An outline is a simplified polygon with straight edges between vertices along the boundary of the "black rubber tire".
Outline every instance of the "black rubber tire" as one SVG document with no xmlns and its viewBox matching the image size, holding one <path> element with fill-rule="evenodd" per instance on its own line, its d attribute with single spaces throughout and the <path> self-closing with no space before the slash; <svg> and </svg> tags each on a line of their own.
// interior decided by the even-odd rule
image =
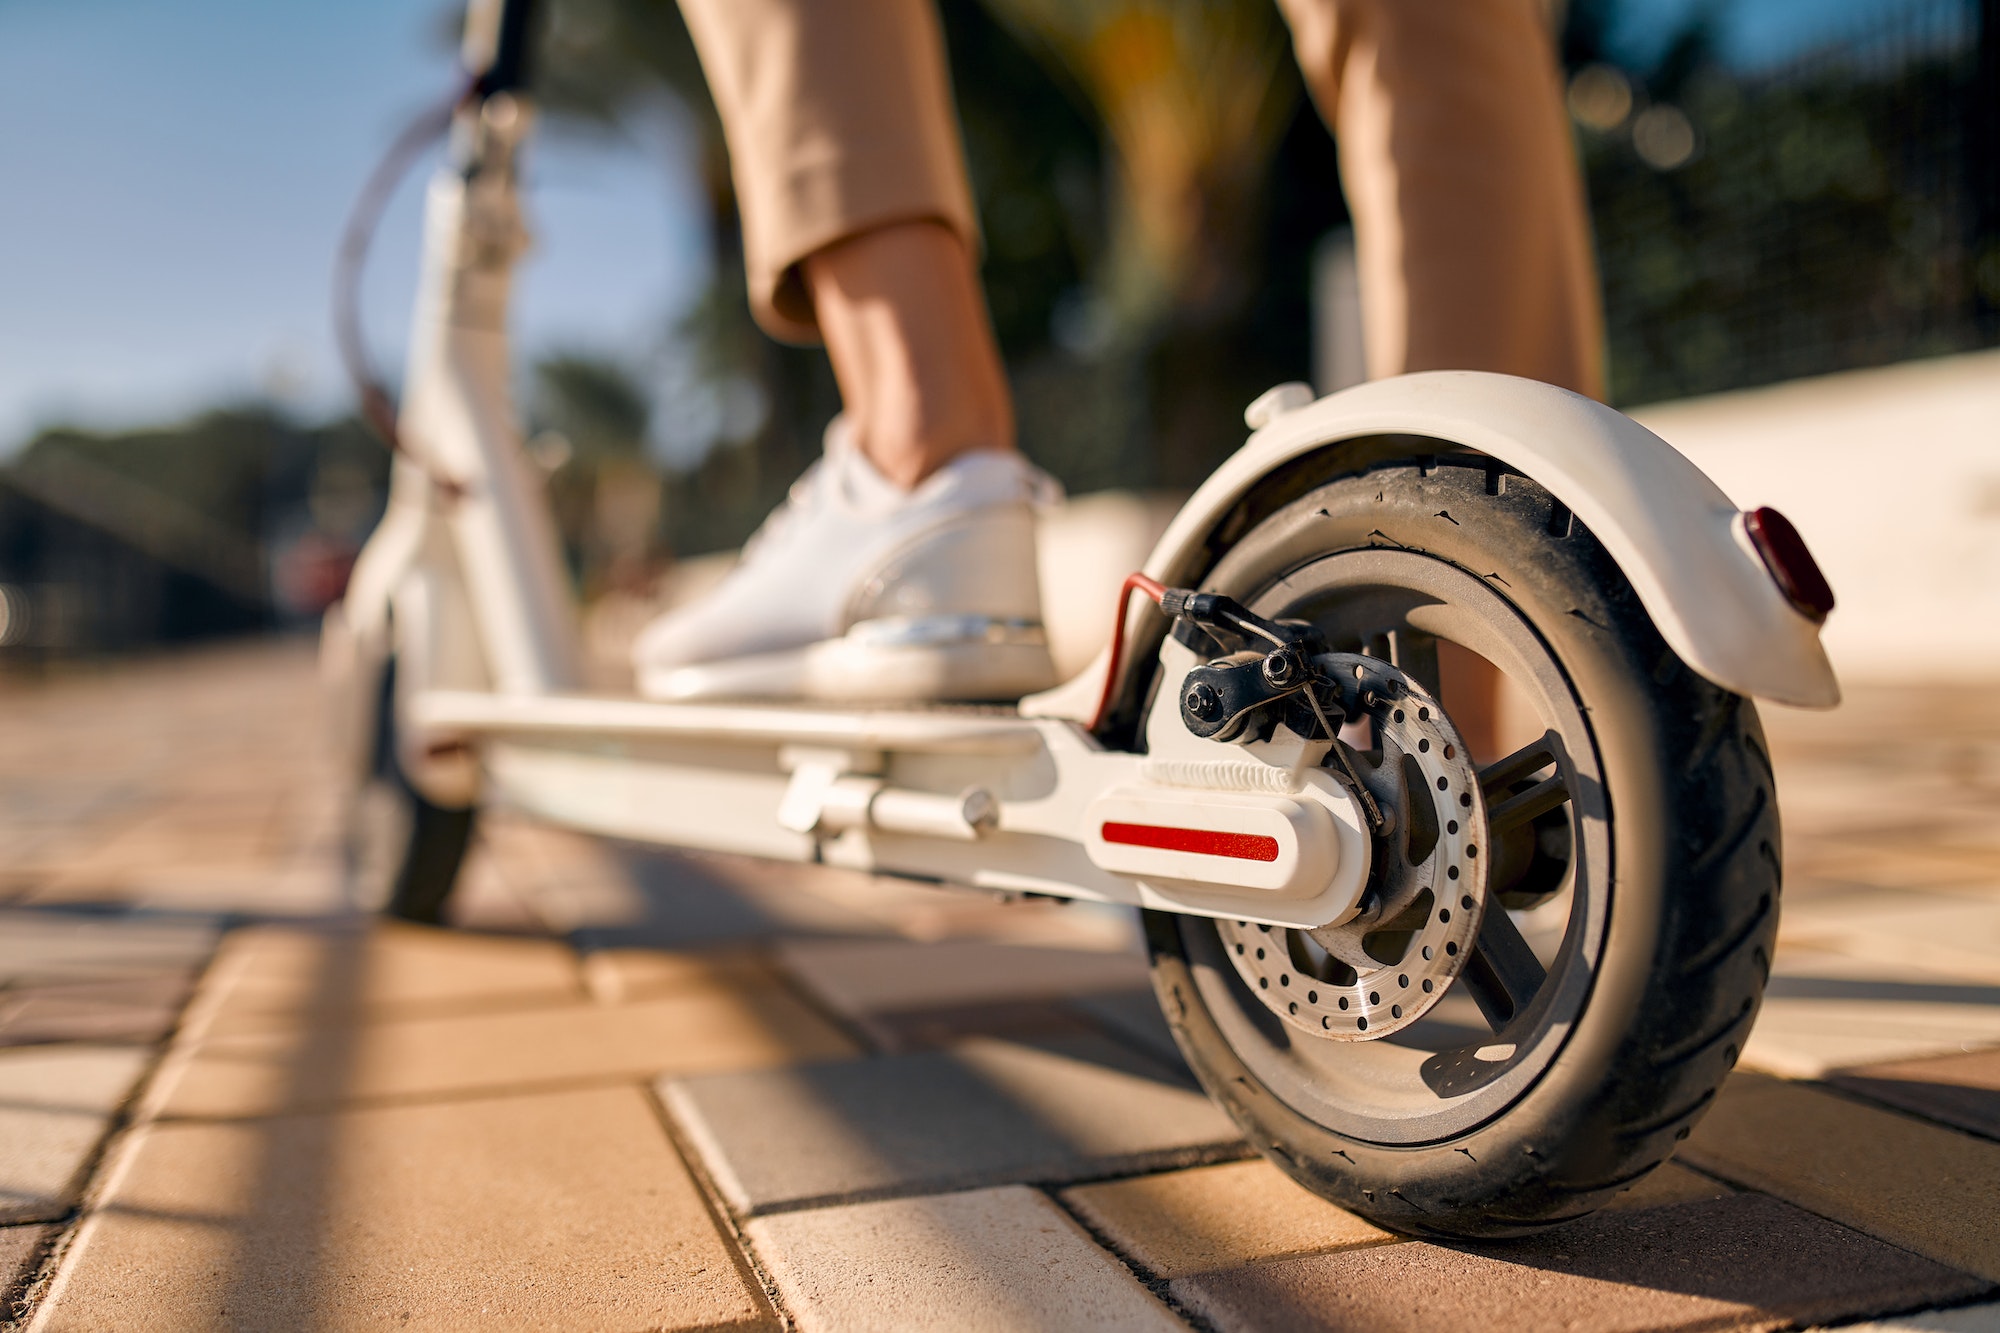
<svg viewBox="0 0 2000 1333">
<path fill-rule="evenodd" d="M 1515 1101 L 1487 1122 L 1430 1143 L 1388 1145 L 1338 1133 L 1282 1101 L 1232 1048 L 1196 982 L 1199 933 L 1216 927 L 1200 918 L 1149 912 L 1146 923 L 1156 990 L 1179 1045 L 1197 1076 L 1258 1149 L 1308 1189 L 1382 1225 L 1411 1234 L 1464 1238 L 1522 1235 L 1591 1211 L 1665 1161 L 1711 1103 L 1753 1022 L 1767 976 L 1778 919 L 1780 837 L 1772 771 L 1752 703 L 1697 676 L 1666 646 L 1623 575 L 1597 540 L 1539 485 L 1473 455 L 1382 466 L 1331 481 L 1266 518 L 1220 561 L 1203 586 L 1243 598 L 1313 558 L 1383 545 L 1424 554 L 1478 576 L 1527 620 L 1561 667 L 1594 737 L 1609 805 L 1609 909 L 1586 999 L 1556 1057 Z"/>
<path fill-rule="evenodd" d="M 383 916 L 425 924 L 441 923 L 469 848 L 476 821 L 476 808 L 439 807 L 414 788 L 397 759 L 394 706 L 394 660 L 385 666 L 375 714 L 376 723 L 370 772 L 350 805 L 346 841 L 350 876 L 369 880 L 351 889 L 362 901 L 380 901 Z M 394 812 L 392 818 L 380 818 L 384 805 Z"/>
<path fill-rule="evenodd" d="M 433 805 L 403 782 L 404 794 L 410 804 L 410 836 L 383 912 L 384 916 L 422 924 L 441 924 L 468 849 L 477 814 L 474 808 L 457 809 Z"/>
</svg>

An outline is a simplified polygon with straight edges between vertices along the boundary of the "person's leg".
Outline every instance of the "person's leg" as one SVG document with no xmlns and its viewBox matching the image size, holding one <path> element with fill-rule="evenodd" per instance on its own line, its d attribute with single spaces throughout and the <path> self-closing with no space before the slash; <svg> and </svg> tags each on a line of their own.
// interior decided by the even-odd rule
<svg viewBox="0 0 2000 1333">
<path fill-rule="evenodd" d="M 1446 5 L 1398 0 L 1281 0 L 1309 89 L 1339 142 L 1342 181 L 1354 220 L 1369 372 L 1374 377 L 1431 369 L 1474 369 L 1521 375 L 1601 398 L 1603 391 L 1601 306 L 1582 186 L 1542 0 L 1458 0 Z"/>
<path fill-rule="evenodd" d="M 640 689 L 670 699 L 774 694 L 843 699 L 1011 698 L 1053 683 L 1053 666 L 1042 638 L 1034 507 L 1054 486 L 1014 451 L 1012 406 L 977 276 L 977 233 L 945 70 L 943 41 L 931 0 L 682 0 L 723 122 L 743 221 L 751 306 L 761 326 L 781 339 L 826 342 L 845 408 L 828 430 L 826 451 L 720 587 L 648 625 L 633 649 Z"/>
<path fill-rule="evenodd" d="M 952 459 L 968 451 L 1014 447 L 1013 406 L 972 255 L 956 231 L 932 221 L 917 221 L 875 227 L 811 254 L 803 261 L 804 279 L 840 389 L 845 413 L 862 449 L 887 478 L 910 489 Z"/>
<path fill-rule="evenodd" d="M 963 451 L 1013 447 L 1012 406 L 977 276 L 978 233 L 952 106 L 940 28 L 931 0 L 681 0 L 723 123 L 742 217 L 752 311 L 765 330 L 786 341 L 827 343 L 849 424 L 864 452 L 889 477 L 908 488 Z"/>
<path fill-rule="evenodd" d="M 1429 369 L 1477 369 L 1537 378 L 1595 397 L 1603 396 L 1602 318 L 1583 192 L 1541 0 L 1456 0 L 1451 5 L 1388 0 L 1281 0 L 1311 94 L 1339 141 L 1342 180 L 1354 220 L 1368 368 L 1373 378 Z M 1446 645 L 1441 663 L 1446 703 L 1474 755 L 1489 760 L 1498 749 L 1500 674 L 1482 659 Z"/>
</svg>

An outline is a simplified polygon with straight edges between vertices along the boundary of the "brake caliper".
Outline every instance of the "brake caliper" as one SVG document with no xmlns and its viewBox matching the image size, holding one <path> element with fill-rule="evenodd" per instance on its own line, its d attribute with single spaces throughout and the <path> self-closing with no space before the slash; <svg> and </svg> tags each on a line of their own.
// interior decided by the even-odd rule
<svg viewBox="0 0 2000 1333">
<path fill-rule="evenodd" d="M 1251 612 L 1226 595 L 1169 588 L 1160 599 L 1161 609 L 1176 620 L 1176 633 L 1254 645 L 1189 671 L 1181 687 L 1180 712 L 1185 727 L 1199 738 L 1226 742 L 1261 739 L 1296 709 L 1304 713 L 1294 730 L 1306 737 L 1325 726 L 1329 737 L 1344 714 L 1337 683 L 1324 676 L 1313 660 L 1328 649 L 1316 630 L 1302 622 L 1272 621 Z"/>
<path fill-rule="evenodd" d="M 1270 737 L 1281 724 L 1308 740 L 1330 740 L 1329 758 L 1365 811 L 1376 846 L 1362 910 L 1337 925 L 1306 931 L 1229 919 L 1218 922 L 1223 945 L 1245 983 L 1289 1025 L 1335 1040 L 1371 1040 L 1405 1029 L 1435 1005 L 1471 958 L 1486 907 L 1483 792 L 1462 741 L 1433 696 L 1388 661 L 1333 651 L 1309 624 L 1261 618 L 1226 596 L 1166 588 L 1159 605 L 1176 619 L 1175 637 L 1195 651 L 1224 654 L 1188 670 L 1181 688 L 1180 716 L 1189 732 L 1205 739 L 1243 744 Z M 1336 735 L 1346 720 L 1362 723 L 1374 738 L 1374 750 L 1359 760 Z"/>
</svg>

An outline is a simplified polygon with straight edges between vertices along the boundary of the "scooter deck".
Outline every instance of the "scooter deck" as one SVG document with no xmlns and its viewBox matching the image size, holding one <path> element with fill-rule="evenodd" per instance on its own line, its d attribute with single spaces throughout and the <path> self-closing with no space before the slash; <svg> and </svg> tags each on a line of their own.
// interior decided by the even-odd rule
<svg viewBox="0 0 2000 1333">
<path fill-rule="evenodd" d="M 473 737 L 516 737 L 543 740 L 602 738 L 681 740 L 960 754 L 1022 754 L 1042 747 L 1038 727 L 1008 705 L 937 705 L 849 708 L 755 701 L 736 703 L 671 703 L 626 696 L 581 694 L 512 695 L 481 691 L 436 690 L 420 693 L 413 702 L 412 719 L 424 729 Z"/>
<path fill-rule="evenodd" d="M 409 705 L 412 722 L 439 742 L 466 742 L 479 753 L 483 803 L 513 807 L 581 830 L 685 847 L 836 864 L 1005 889 L 1136 902 L 1136 889 L 1091 865 L 1073 838 L 1003 832 L 952 837 L 897 835 L 880 829 L 854 828 L 834 838 L 785 813 L 821 771 L 877 774 L 900 802 L 959 804 L 957 794 L 978 786 L 1001 796 L 1050 796 L 1058 773 L 1048 750 L 1052 726 L 1066 748 L 1095 749 L 1073 724 L 1025 719 L 1013 707 L 957 706 L 846 709 L 787 703 L 669 703 L 602 694 L 509 695 L 485 691 L 433 690 L 417 694 Z"/>
<path fill-rule="evenodd" d="M 519 809 L 579 830 L 684 847 L 833 864 L 996 890 L 1089 899 L 1284 925 L 1318 925 L 1344 910 L 1330 859 L 1366 870 L 1365 837 L 1350 798 L 1308 781 L 1277 792 L 1265 781 L 1242 784 L 1239 769 L 1263 778 L 1272 761 L 1203 752 L 1184 758 L 1183 770 L 1145 787 L 1145 755 L 1103 750 L 1075 721 L 1023 717 L 1016 707 L 974 706 L 845 709 L 792 703 L 670 703 L 603 695 L 509 695 L 485 691 L 425 691 L 411 700 L 410 717 L 436 744 L 466 744 L 477 752 L 482 803 Z M 1172 832 L 1250 832 L 1272 849 L 1269 855 L 1194 863 L 1199 847 L 1105 852 L 1091 831 L 1109 819 Z"/>
</svg>

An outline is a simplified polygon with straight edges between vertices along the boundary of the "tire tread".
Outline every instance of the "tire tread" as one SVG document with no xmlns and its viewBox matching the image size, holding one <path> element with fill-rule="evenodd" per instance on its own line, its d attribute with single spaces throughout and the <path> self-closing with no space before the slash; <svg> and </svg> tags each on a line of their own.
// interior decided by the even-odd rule
<svg viewBox="0 0 2000 1333">
<path fill-rule="evenodd" d="M 1657 805 L 1670 824 L 1662 833 L 1656 944 L 1632 1028 L 1593 1096 L 1572 1098 L 1561 1123 L 1522 1127 L 1516 1151 L 1457 1156 L 1451 1141 L 1416 1150 L 1391 1150 L 1342 1138 L 1241 1082 L 1243 1067 L 1221 1042 L 1193 989 L 1175 984 L 1181 1000 L 1169 1023 L 1203 1081 L 1259 1147 L 1308 1187 L 1381 1224 L 1416 1234 L 1462 1239 L 1528 1234 L 1590 1211 L 1656 1168 L 1706 1111 L 1740 1051 L 1737 1035 L 1755 1019 L 1775 940 L 1782 866 L 1774 775 L 1754 705 L 1693 673 L 1667 648 L 1620 570 L 1568 507 L 1527 478 L 1512 473 L 1496 486 L 1487 460 L 1386 463 L 1325 485 L 1265 521 L 1278 522 L 1295 509 L 1374 501 L 1366 544 L 1419 549 L 1386 513 L 1390 505 L 1419 518 L 1449 508 L 1460 531 L 1486 523 L 1535 556 L 1502 567 L 1536 586 L 1519 590 L 1468 557 L 1456 562 L 1518 605 L 1523 592 L 1585 624 L 1591 651 L 1611 654 L 1645 691 L 1660 749 Z M 1157 968 L 1180 954 L 1176 918 L 1148 919 Z M 1281 1140 L 1310 1137 L 1307 1127 L 1326 1137 L 1324 1146 Z M 1231 1076 L 1217 1078 L 1217 1054 L 1226 1055 Z"/>
</svg>

